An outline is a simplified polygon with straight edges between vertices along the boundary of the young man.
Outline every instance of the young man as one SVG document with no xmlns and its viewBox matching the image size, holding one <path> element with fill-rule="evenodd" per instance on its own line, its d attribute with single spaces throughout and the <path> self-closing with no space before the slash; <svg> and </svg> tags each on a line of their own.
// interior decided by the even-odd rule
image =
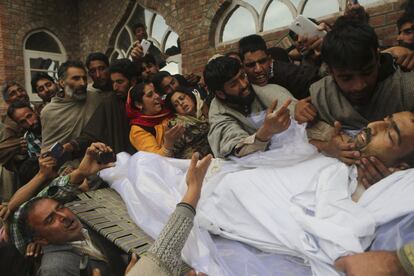
<svg viewBox="0 0 414 276">
<path fill-rule="evenodd" d="M 358 130 L 364 127 L 370 122 L 383 118 L 397 112 L 414 110 L 414 72 L 403 72 L 395 66 L 391 55 L 378 53 L 378 40 L 373 28 L 366 24 L 341 17 L 337 20 L 331 31 L 325 37 L 322 48 L 322 57 L 330 71 L 330 75 L 313 84 L 310 89 L 312 104 L 304 102 L 298 102 L 295 114 L 296 121 L 313 121 L 316 117 L 316 112 L 310 110 L 316 108 L 319 119 L 323 122 L 309 135 L 319 149 L 348 163 L 354 163 L 359 157 L 359 152 L 354 149 L 354 145 L 349 143 L 327 138 L 327 140 L 320 137 L 329 137 L 332 133 L 335 122 L 339 121 L 345 129 Z M 340 127 L 337 123 L 335 130 L 339 131 Z"/>
<path fill-rule="evenodd" d="M 134 153 L 135 151 L 129 141 L 129 121 L 126 115 L 125 105 L 129 89 L 136 84 L 137 76 L 137 71 L 135 65 L 128 59 L 119 59 L 112 63 L 108 70 L 113 84 L 112 94 L 104 98 L 102 102 L 98 107 L 91 117 L 89 121 L 85 126 L 80 136 L 72 140 L 68 143 L 64 145 L 66 151 L 74 153 L 76 155 L 82 155 L 86 148 L 93 142 L 98 141 L 103 142 L 112 148 L 115 153 L 123 152 Z"/>
<path fill-rule="evenodd" d="M 414 50 L 414 16 L 410 14 L 404 13 L 397 21 L 398 34 L 397 39 L 399 45 L 407 48 L 411 50 Z"/>
<path fill-rule="evenodd" d="M 264 86 L 270 83 L 279 85 L 287 89 L 296 99 L 302 99 L 309 96 L 309 86 L 314 82 L 320 79 L 319 68 L 310 66 L 299 66 L 292 63 L 273 60 L 269 54 L 264 39 L 260 36 L 255 34 L 244 37 L 240 40 L 239 45 L 240 56 L 242 60 L 243 66 L 248 78 L 251 83 L 260 86 Z"/>
<path fill-rule="evenodd" d="M 49 75 L 45 73 L 41 72 L 42 73 L 38 73 L 32 78 L 31 83 L 33 93 L 37 93 L 37 95 L 41 98 L 43 102 L 39 112 L 39 115 L 45 105 L 51 102 L 51 99 L 59 92 L 59 88 L 58 85 L 53 78 Z"/>
<path fill-rule="evenodd" d="M 85 68 L 82 62 L 78 61 L 67 61 L 61 65 L 58 71 L 59 84 L 64 93 L 60 96 L 55 96 L 49 104 L 45 106 L 41 113 L 42 135 L 42 147 L 47 148 L 56 142 L 66 143 L 73 139 L 78 137 L 97 107 L 101 102 L 103 97 L 99 93 L 92 91 L 87 92 L 87 77 Z"/>
<path fill-rule="evenodd" d="M 204 80 L 210 92 L 215 94 L 215 97 L 211 103 L 209 115 L 210 130 L 208 136 L 210 145 L 215 157 L 227 157 L 231 155 L 239 156 L 244 156 L 256 151 L 265 151 L 273 134 L 279 133 L 287 129 L 290 124 L 289 110 L 293 111 L 294 104 L 292 102 L 293 98 L 289 92 L 282 87 L 275 85 L 267 85 L 262 87 L 254 85 L 250 85 L 250 83 L 242 69 L 240 64 L 236 59 L 227 57 L 219 57 L 210 61 L 206 66 L 204 72 Z M 253 114 L 266 110 L 267 108 L 267 113 L 264 121 L 262 125 L 258 127 L 253 124 L 249 117 Z"/>
<path fill-rule="evenodd" d="M 152 81 L 154 77 L 159 71 L 159 67 L 156 62 L 154 57 L 152 55 L 148 54 L 144 56 L 142 60 L 142 71 L 141 76 L 143 81 L 145 82 Z"/>
<path fill-rule="evenodd" d="M 108 57 L 104 54 L 99 52 L 90 53 L 87 57 L 86 62 L 86 67 L 88 71 L 88 75 L 92 78 L 93 82 L 92 84 L 88 85 L 88 92 L 93 90 L 97 92 L 102 93 L 106 95 L 111 93 L 112 89 L 111 83 L 108 70 L 109 65 L 109 61 Z"/>
</svg>

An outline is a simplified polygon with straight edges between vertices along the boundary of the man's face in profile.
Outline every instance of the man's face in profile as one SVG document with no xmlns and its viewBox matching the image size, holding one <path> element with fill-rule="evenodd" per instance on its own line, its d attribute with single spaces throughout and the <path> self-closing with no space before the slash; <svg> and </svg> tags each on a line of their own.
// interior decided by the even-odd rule
<svg viewBox="0 0 414 276">
<path fill-rule="evenodd" d="M 377 121 L 369 123 L 366 129 L 362 130 L 353 140 L 360 151 L 363 157 L 374 156 L 378 158 L 388 167 L 396 166 L 404 157 L 410 154 L 414 151 L 414 114 L 411 112 L 399 112 L 385 118 L 381 121 Z"/>
</svg>

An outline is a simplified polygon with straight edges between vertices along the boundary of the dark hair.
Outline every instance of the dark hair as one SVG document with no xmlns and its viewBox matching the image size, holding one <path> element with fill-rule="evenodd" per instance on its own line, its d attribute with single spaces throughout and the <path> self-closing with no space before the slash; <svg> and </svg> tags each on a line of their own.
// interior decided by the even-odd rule
<svg viewBox="0 0 414 276">
<path fill-rule="evenodd" d="M 33 227 L 29 224 L 28 219 L 30 214 L 39 202 L 45 199 L 52 199 L 48 197 L 35 197 L 27 201 L 27 202 L 24 206 L 20 208 L 20 214 L 17 222 L 21 229 L 23 234 L 26 241 L 32 241 L 35 234 Z"/>
<path fill-rule="evenodd" d="M 58 79 L 60 80 L 66 78 L 67 72 L 68 69 L 73 67 L 76 68 L 82 69 L 86 72 L 84 64 L 80 61 L 76 60 L 69 60 L 63 63 L 62 63 L 58 69 Z"/>
<path fill-rule="evenodd" d="M 7 81 L 2 87 L 2 94 L 4 101 L 7 101 L 9 98 L 8 89 L 13 86 L 16 85 L 24 89 L 24 87 L 19 83 L 15 81 Z"/>
<path fill-rule="evenodd" d="M 240 53 L 239 53 L 235 51 L 231 51 L 229 52 L 228 52 L 224 55 L 227 57 L 231 57 L 233 55 L 238 56 L 240 59 Z"/>
<path fill-rule="evenodd" d="M 144 89 L 146 85 L 151 84 L 148 82 L 141 82 L 131 88 L 130 92 L 131 102 L 131 107 L 134 108 L 135 108 L 135 102 L 141 103 L 141 104 L 143 103 Z"/>
<path fill-rule="evenodd" d="M 18 101 L 11 103 L 8 107 L 7 112 L 7 116 L 12 119 L 13 119 L 13 115 L 16 109 L 24 108 L 28 108 L 33 111 L 33 109 L 30 105 L 30 104 L 24 101 Z"/>
<path fill-rule="evenodd" d="M 146 54 L 142 59 L 142 63 L 148 64 L 152 63 L 151 64 L 157 65 L 156 61 L 154 56 L 150 54 Z"/>
<path fill-rule="evenodd" d="M 109 66 L 109 61 L 108 57 L 104 54 L 100 52 L 93 52 L 88 55 L 85 62 L 86 64 L 86 66 L 89 70 L 89 66 L 92 61 L 97 60 L 104 62 L 107 65 L 105 66 Z"/>
<path fill-rule="evenodd" d="M 244 60 L 244 57 L 247 52 L 249 52 L 264 51 L 267 55 L 267 48 L 266 43 L 263 38 L 259 35 L 255 34 L 247 36 L 239 40 L 239 49 L 241 60 Z"/>
<path fill-rule="evenodd" d="M 169 94 L 167 94 L 165 101 L 165 106 L 169 109 L 175 111 L 176 111 L 173 104 L 171 103 L 171 99 L 174 94 L 178 92 L 183 93 L 189 96 L 192 100 L 195 106 L 196 105 L 197 105 L 196 97 L 195 96 L 191 89 L 187 88 L 188 87 L 179 86 L 177 89 Z"/>
<path fill-rule="evenodd" d="M 153 76 L 152 82 L 154 85 L 155 90 L 159 93 L 165 93 L 161 86 L 161 84 L 164 78 L 172 75 L 169 72 L 165 71 L 161 71 L 157 73 Z"/>
<path fill-rule="evenodd" d="M 287 51 L 284 49 L 280 47 L 270 47 L 272 48 L 268 48 L 268 52 L 273 59 L 273 60 L 277 61 L 290 62 L 289 56 Z"/>
<path fill-rule="evenodd" d="M 42 72 L 39 72 L 35 74 L 31 81 L 31 85 L 33 93 L 36 93 L 37 91 L 36 86 L 38 81 L 44 79 L 46 79 L 54 83 L 55 83 L 55 79 L 51 76 L 46 73 Z"/>
<path fill-rule="evenodd" d="M 130 81 L 137 78 L 138 76 L 138 71 L 135 64 L 131 61 L 129 59 L 123 58 L 125 59 L 120 59 L 113 61 L 109 67 L 109 72 L 112 73 L 120 73 Z"/>
<path fill-rule="evenodd" d="M 412 14 L 404 13 L 397 21 L 397 26 L 399 34 L 401 31 L 401 27 L 406 23 L 414 23 L 414 15 Z"/>
<path fill-rule="evenodd" d="M 237 59 L 223 56 L 214 59 L 209 62 L 205 67 L 203 74 L 205 82 L 210 92 L 215 94 L 217 90 L 218 91 L 223 91 L 224 84 L 238 74 L 241 68 L 239 61 Z"/>
<path fill-rule="evenodd" d="M 323 61 L 330 67 L 353 69 L 358 70 L 362 68 L 374 59 L 377 59 L 377 51 L 379 46 L 377 36 L 373 28 L 366 23 L 341 16 L 337 20 L 324 39 L 321 52 Z"/>
<path fill-rule="evenodd" d="M 146 26 L 142 23 L 137 23 L 133 25 L 133 29 L 134 33 L 138 28 L 144 28 L 142 29 L 146 30 Z"/>
</svg>

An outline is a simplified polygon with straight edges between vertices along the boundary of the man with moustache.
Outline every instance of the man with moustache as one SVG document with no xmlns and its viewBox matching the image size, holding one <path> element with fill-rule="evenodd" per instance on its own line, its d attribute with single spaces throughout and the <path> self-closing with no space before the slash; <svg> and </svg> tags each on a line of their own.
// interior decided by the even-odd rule
<svg viewBox="0 0 414 276">
<path fill-rule="evenodd" d="M 37 94 L 42 100 L 43 101 L 41 105 L 40 105 L 38 109 L 39 115 L 43 108 L 46 104 L 50 103 L 51 99 L 58 93 L 59 89 L 58 85 L 54 79 L 49 75 L 45 73 L 41 72 L 39 73 L 38 73 L 32 78 L 31 83 L 33 93 L 37 93 Z"/>
<path fill-rule="evenodd" d="M 94 83 L 88 85 L 87 91 L 94 91 L 99 93 L 103 96 L 109 95 L 112 91 L 112 86 L 109 75 L 108 70 L 109 65 L 109 61 L 108 57 L 104 54 L 100 52 L 91 53 L 87 56 L 85 64 L 88 71 L 88 75 L 90 76 Z"/>
<path fill-rule="evenodd" d="M 270 139 L 274 134 L 281 133 L 289 127 L 290 123 L 290 118 L 289 114 L 294 108 L 294 98 L 287 90 L 280 86 L 276 85 L 267 85 L 262 87 L 255 85 L 251 85 L 238 60 L 228 57 L 219 57 L 210 61 L 206 66 L 204 72 L 204 78 L 210 93 L 214 93 L 215 97 L 211 103 L 209 115 L 210 130 L 208 136 L 210 145 L 215 157 L 225 158 L 234 155 L 239 157 L 244 156 L 257 151 L 264 151 L 268 147 Z M 255 125 L 250 117 L 266 109 L 266 115 L 264 121 L 260 126 Z"/>
<path fill-rule="evenodd" d="M 87 147 L 93 142 L 99 141 L 104 143 L 112 148 L 115 153 L 123 152 L 124 151 L 132 154 L 136 152 L 129 141 L 129 128 L 128 119 L 126 115 L 125 106 L 126 100 L 130 87 L 136 84 L 137 78 L 137 70 L 135 64 L 128 59 L 120 59 L 113 62 L 108 69 L 108 73 L 113 84 L 112 90 L 111 94 L 104 98 L 82 131 L 81 135 L 72 140 L 64 145 L 65 151 L 71 152 L 77 156 L 81 156 Z"/>
<path fill-rule="evenodd" d="M 99 104 L 102 102 L 102 97 L 96 91 L 89 91 L 87 94 L 87 76 L 85 68 L 82 62 L 78 61 L 67 61 L 60 66 L 58 72 L 58 81 L 62 91 L 61 95 L 54 97 L 50 103 L 41 111 L 42 139 L 42 148 L 48 148 L 56 142 L 66 143 L 73 139 L 77 138 L 86 125 Z"/>
</svg>

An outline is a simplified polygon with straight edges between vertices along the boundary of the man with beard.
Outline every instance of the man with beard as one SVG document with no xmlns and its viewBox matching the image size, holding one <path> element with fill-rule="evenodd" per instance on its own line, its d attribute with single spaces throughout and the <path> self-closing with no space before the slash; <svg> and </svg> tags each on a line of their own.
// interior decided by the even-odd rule
<svg viewBox="0 0 414 276">
<path fill-rule="evenodd" d="M 56 142 L 66 143 L 73 139 L 77 138 L 102 100 L 102 96 L 96 92 L 92 91 L 87 93 L 87 77 L 85 68 L 82 62 L 78 61 L 67 61 L 60 66 L 58 71 L 59 85 L 63 91 L 61 95 L 54 97 L 50 103 L 41 111 L 42 139 L 42 148 L 48 148 Z"/>
<path fill-rule="evenodd" d="M 204 72 L 204 76 L 205 82 L 210 92 L 215 94 L 215 97 L 211 103 L 209 115 L 210 130 L 208 136 L 210 145 L 215 157 L 227 157 L 234 155 L 239 157 L 244 156 L 257 151 L 265 151 L 272 136 L 285 130 L 290 126 L 290 111 L 293 111 L 294 105 L 294 99 L 290 93 L 285 89 L 277 85 L 269 85 L 262 87 L 254 85 L 250 85 L 249 81 L 240 64 L 236 59 L 227 57 L 219 57 L 210 61 L 206 66 Z M 255 124 L 250 117 L 267 109 L 264 121 L 261 125 Z"/>
<path fill-rule="evenodd" d="M 397 39 L 399 45 L 407 48 L 411 50 L 414 50 L 414 16 L 410 14 L 406 13 L 404 13 L 397 21 L 398 34 Z"/>
<path fill-rule="evenodd" d="M 108 69 L 109 65 L 109 61 L 108 57 L 104 54 L 99 52 L 90 53 L 87 57 L 86 62 L 86 66 L 88 71 L 88 75 L 93 79 L 93 83 L 88 85 L 87 91 L 94 91 L 102 94 L 103 96 L 111 94 L 112 90 L 112 87 L 109 75 Z"/>
<path fill-rule="evenodd" d="M 125 109 L 125 104 L 129 89 L 136 84 L 137 74 L 136 66 L 128 59 L 120 59 L 113 62 L 108 69 L 108 73 L 113 84 L 113 92 L 102 100 L 102 102 L 98 107 L 82 131 L 81 135 L 75 139 L 64 145 L 65 151 L 74 153 L 77 156 L 81 156 L 87 147 L 93 142 L 97 141 L 102 142 L 111 147 L 115 153 L 123 152 L 134 153 L 135 151 L 129 141 L 129 127 L 128 120 Z"/>
<path fill-rule="evenodd" d="M 32 107 L 26 102 L 15 102 L 8 107 L 7 114 L 10 118 L 16 122 L 19 127 L 24 133 L 24 138 L 27 144 L 26 158 L 20 164 L 17 168 L 17 172 L 20 180 L 20 184 L 24 184 L 28 182 L 37 173 L 39 169 L 38 160 L 41 150 L 41 142 L 42 144 L 40 119 L 38 115 L 34 111 Z"/>
<path fill-rule="evenodd" d="M 43 102 L 39 108 L 39 115 L 43 108 L 46 104 L 50 103 L 51 99 L 58 93 L 59 89 L 57 84 L 53 78 L 49 75 L 45 73 L 41 72 L 43 73 L 38 73 L 32 78 L 31 83 L 33 93 L 37 93 L 37 95 L 41 98 Z"/>
<path fill-rule="evenodd" d="M 296 106 L 295 119 L 300 122 L 312 122 L 316 119 L 320 120 L 307 134 L 317 148 L 330 156 L 338 158 L 349 164 L 355 163 L 360 157 L 360 152 L 355 148 L 355 144 L 337 138 L 342 125 L 334 122 L 339 121 L 346 130 L 357 130 L 362 128 L 370 122 L 378 120 L 397 112 L 414 110 L 414 72 L 404 72 L 394 64 L 392 56 L 388 54 L 379 54 L 378 49 L 378 40 L 373 28 L 366 24 L 342 17 L 338 19 L 332 29 L 325 37 L 322 47 L 322 57 L 330 71 L 330 75 L 313 84 L 310 89 L 312 103 L 299 101 Z M 316 109 L 319 118 L 316 118 Z M 335 132 L 332 131 L 335 124 Z M 336 134 L 332 138 L 332 133 Z"/>
</svg>

